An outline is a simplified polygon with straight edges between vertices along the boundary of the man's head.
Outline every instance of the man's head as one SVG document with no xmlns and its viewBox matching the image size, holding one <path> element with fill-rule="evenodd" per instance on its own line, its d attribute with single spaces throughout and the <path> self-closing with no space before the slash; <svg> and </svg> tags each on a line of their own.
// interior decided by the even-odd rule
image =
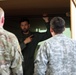
<svg viewBox="0 0 76 75">
<path fill-rule="evenodd" d="M 50 30 L 51 34 L 53 31 L 55 34 L 59 34 L 63 32 L 65 28 L 65 22 L 63 18 L 59 17 L 54 17 L 50 22 Z"/>
<path fill-rule="evenodd" d="M 0 6 L 0 28 L 2 28 L 4 24 L 4 11 Z"/>
<path fill-rule="evenodd" d="M 26 18 L 22 18 L 24 19 L 21 19 L 20 23 L 20 27 L 23 32 L 27 34 L 28 34 L 30 28 L 30 24 L 28 19 Z"/>
</svg>

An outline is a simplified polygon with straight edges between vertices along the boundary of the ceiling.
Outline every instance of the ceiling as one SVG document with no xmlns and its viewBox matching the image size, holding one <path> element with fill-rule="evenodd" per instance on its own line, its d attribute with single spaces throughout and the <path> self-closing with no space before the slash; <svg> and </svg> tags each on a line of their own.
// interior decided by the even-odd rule
<svg viewBox="0 0 76 75">
<path fill-rule="evenodd" d="M 41 15 L 42 13 L 55 14 L 62 14 L 67 12 L 70 11 L 70 0 L 2 0 L 4 1 L 0 0 L 0 7 L 1 7 L 5 10 L 5 14 L 8 16 L 16 16 L 31 15 Z"/>
</svg>

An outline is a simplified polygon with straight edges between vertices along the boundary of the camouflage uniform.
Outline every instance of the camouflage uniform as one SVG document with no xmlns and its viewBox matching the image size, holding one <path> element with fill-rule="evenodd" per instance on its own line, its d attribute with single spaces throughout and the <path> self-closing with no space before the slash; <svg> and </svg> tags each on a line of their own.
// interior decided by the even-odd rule
<svg viewBox="0 0 76 75">
<path fill-rule="evenodd" d="M 58 34 L 53 37 L 45 41 L 46 42 L 42 45 L 41 46 L 38 51 L 38 52 L 35 63 L 35 71 L 34 75 L 45 75 L 46 73 L 47 67 L 48 65 L 48 74 L 46 75 L 76 75 L 76 41 L 72 40 L 73 39 L 68 38 L 62 34 Z"/>
<path fill-rule="evenodd" d="M 17 39 L 15 35 L 7 31 L 2 28 L 0 28 L 0 75 L 23 75 L 22 64 L 22 56 L 20 47 Z"/>
</svg>

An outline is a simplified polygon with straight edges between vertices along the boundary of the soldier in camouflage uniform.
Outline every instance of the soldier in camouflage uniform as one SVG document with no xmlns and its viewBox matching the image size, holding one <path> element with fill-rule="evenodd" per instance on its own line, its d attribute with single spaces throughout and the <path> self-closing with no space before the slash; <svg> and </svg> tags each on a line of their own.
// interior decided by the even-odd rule
<svg viewBox="0 0 76 75">
<path fill-rule="evenodd" d="M 34 75 L 76 75 L 76 41 L 69 38 L 64 35 L 63 32 L 65 28 L 65 22 L 63 18 L 59 17 L 55 17 L 51 20 L 50 25 L 50 31 L 52 35 L 52 37 L 45 41 L 44 44 L 41 45 L 38 51 L 37 56 L 35 62 L 35 71 Z"/>
<path fill-rule="evenodd" d="M 23 75 L 22 64 L 22 56 L 20 47 L 17 39 L 15 35 L 14 34 L 9 32 L 4 29 L 3 30 L 4 20 L 4 12 L 2 8 L 0 8 L 0 75 Z"/>
</svg>

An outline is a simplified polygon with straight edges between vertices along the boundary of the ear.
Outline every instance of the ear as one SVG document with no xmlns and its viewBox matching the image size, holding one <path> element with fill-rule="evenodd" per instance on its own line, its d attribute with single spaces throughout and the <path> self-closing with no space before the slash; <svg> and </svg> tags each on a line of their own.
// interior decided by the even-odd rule
<svg viewBox="0 0 76 75">
<path fill-rule="evenodd" d="M 54 29 L 50 28 L 50 32 L 53 32 L 53 30 Z"/>
<path fill-rule="evenodd" d="M 65 32 L 65 28 L 64 26 L 64 30 Z"/>
<path fill-rule="evenodd" d="M 4 17 L 2 17 L 1 23 L 5 24 L 4 23 Z"/>
<path fill-rule="evenodd" d="M 30 25 L 29 23 L 29 27 L 30 29 Z"/>
</svg>

